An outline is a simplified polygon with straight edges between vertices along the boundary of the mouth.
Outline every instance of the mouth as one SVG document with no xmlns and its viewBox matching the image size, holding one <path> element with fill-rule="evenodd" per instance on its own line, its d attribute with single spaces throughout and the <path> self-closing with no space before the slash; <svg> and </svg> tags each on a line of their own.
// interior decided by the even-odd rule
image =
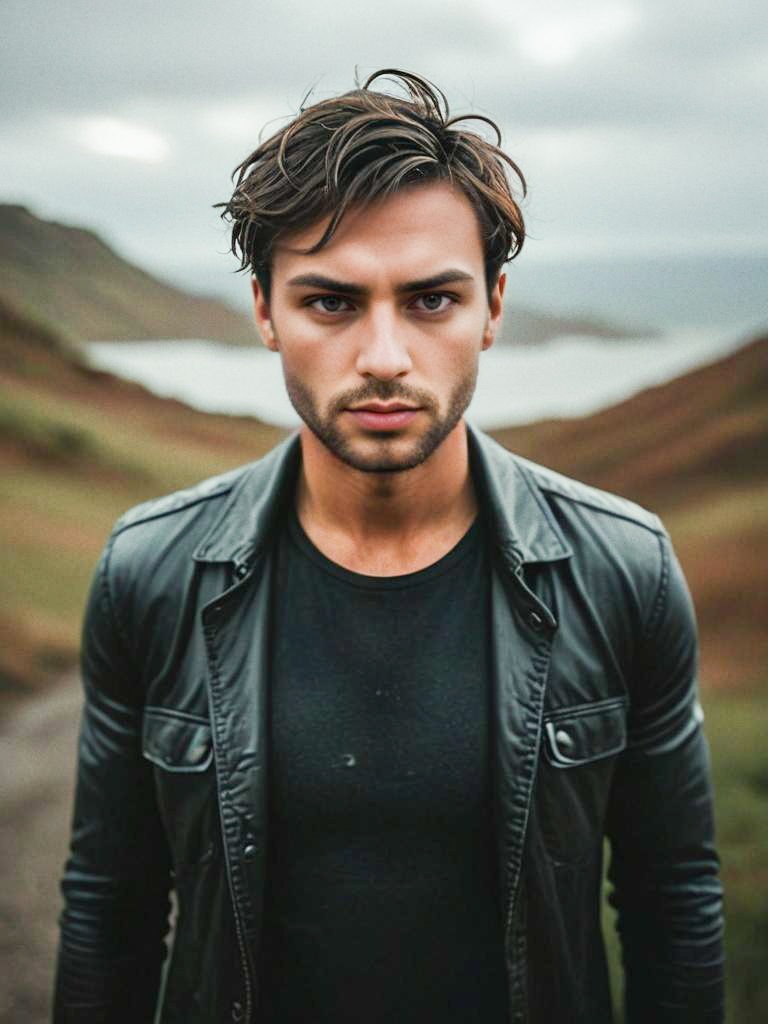
<svg viewBox="0 0 768 1024">
<path fill-rule="evenodd" d="M 364 404 L 353 407 L 349 407 L 349 411 L 353 412 L 357 412 L 361 411 L 386 414 L 403 411 L 416 411 L 419 407 L 400 402 L 389 402 L 369 401 Z"/>
<path fill-rule="evenodd" d="M 354 417 L 360 425 L 369 430 L 378 431 L 391 431 L 400 429 L 405 426 L 421 411 L 419 407 L 400 402 L 394 402 L 388 403 L 372 401 L 359 406 L 349 407 L 346 411 Z"/>
</svg>

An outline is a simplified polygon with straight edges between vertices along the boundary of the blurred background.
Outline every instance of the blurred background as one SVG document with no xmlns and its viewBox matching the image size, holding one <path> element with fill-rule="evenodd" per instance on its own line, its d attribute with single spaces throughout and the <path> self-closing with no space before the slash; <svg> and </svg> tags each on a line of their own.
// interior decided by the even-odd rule
<svg viewBox="0 0 768 1024">
<path fill-rule="evenodd" d="M 529 238 L 508 272 L 504 332 L 484 358 L 470 418 L 519 453 L 652 507 L 670 529 L 695 596 L 702 636 L 701 686 L 716 780 L 719 837 L 727 895 L 730 1022 L 768 1020 L 768 763 L 767 596 L 764 568 L 768 554 L 768 188 L 768 16 L 761 0 L 690 0 L 684 7 L 655 0 L 501 0 L 359 3 L 350 9 L 300 0 L 165 3 L 5 0 L 0 11 L 0 693 L 1 777 L 0 1024 L 47 1021 L 59 908 L 58 877 L 66 851 L 79 697 L 76 667 L 80 615 L 93 564 L 115 518 L 125 507 L 259 456 L 295 425 L 275 356 L 258 348 L 249 317 L 249 287 L 227 250 L 227 231 L 211 204 L 229 198 L 234 165 L 307 103 L 347 89 L 380 67 L 400 67 L 428 77 L 445 90 L 453 112 L 493 116 L 530 185 L 524 207 Z M 611 940 L 617 1001 L 621 983 Z"/>
</svg>

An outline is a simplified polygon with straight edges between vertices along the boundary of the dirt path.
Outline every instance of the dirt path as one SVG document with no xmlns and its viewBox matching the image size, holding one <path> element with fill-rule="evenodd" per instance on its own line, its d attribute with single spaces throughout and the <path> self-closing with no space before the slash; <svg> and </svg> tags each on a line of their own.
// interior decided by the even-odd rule
<svg viewBox="0 0 768 1024">
<path fill-rule="evenodd" d="M 46 1024 L 50 1019 L 50 1005 L 60 906 L 59 880 L 67 849 L 81 693 L 76 674 L 68 676 L 44 695 L 9 712 L 0 721 L 0 1024 Z"/>
</svg>

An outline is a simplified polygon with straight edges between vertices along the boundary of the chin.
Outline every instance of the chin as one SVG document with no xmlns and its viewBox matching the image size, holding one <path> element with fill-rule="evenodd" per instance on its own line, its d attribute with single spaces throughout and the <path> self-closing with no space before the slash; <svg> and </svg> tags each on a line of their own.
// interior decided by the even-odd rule
<svg viewBox="0 0 768 1024">
<path fill-rule="evenodd" d="M 425 462 L 430 453 L 425 454 L 419 451 L 401 456 L 378 454 L 365 454 L 344 448 L 340 450 L 330 449 L 341 461 L 352 468 L 365 473 L 398 473 L 413 469 Z"/>
<path fill-rule="evenodd" d="M 433 426 L 419 437 L 408 440 L 389 435 L 379 435 L 375 438 L 368 439 L 350 438 L 333 429 L 316 430 L 309 424 L 310 428 L 329 451 L 347 466 L 365 473 L 398 473 L 413 469 L 425 463 L 456 425 L 438 421 Z"/>
</svg>

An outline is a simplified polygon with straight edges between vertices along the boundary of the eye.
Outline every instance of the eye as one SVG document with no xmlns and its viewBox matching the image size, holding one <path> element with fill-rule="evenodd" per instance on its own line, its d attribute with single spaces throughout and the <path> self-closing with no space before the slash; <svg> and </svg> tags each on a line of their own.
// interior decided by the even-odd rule
<svg viewBox="0 0 768 1024">
<path fill-rule="evenodd" d="M 443 312 L 449 308 L 449 306 L 455 303 L 455 298 L 445 293 L 437 292 L 433 293 L 426 293 L 417 297 L 414 301 L 416 308 L 431 314 Z"/>
<path fill-rule="evenodd" d="M 348 300 L 338 295 L 330 294 L 311 298 L 305 303 L 307 307 L 311 308 L 319 312 L 334 314 L 347 311 L 352 308 Z"/>
</svg>

